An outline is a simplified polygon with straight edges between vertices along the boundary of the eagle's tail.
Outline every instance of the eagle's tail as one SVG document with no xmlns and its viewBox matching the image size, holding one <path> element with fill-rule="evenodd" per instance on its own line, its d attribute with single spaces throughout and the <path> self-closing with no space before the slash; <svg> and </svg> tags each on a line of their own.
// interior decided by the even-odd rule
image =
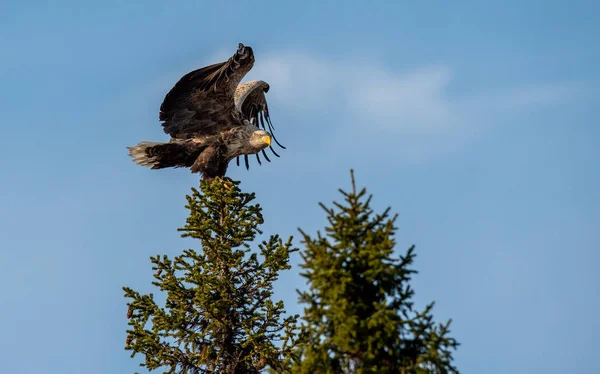
<svg viewBox="0 0 600 374">
<path fill-rule="evenodd" d="M 133 161 L 139 165 L 150 167 L 154 167 L 156 165 L 160 163 L 156 156 L 152 156 L 150 150 L 151 152 L 152 147 L 166 143 L 154 142 L 141 142 L 135 146 L 127 147 L 129 151 L 129 156 L 133 157 Z"/>
<path fill-rule="evenodd" d="M 140 142 L 135 146 L 127 147 L 130 155 L 137 164 L 155 169 L 159 169 L 171 167 L 188 167 L 192 165 L 195 158 L 199 152 L 195 149 L 190 149 L 190 147 L 183 144 L 172 142 L 165 143 L 163 142 Z"/>
</svg>

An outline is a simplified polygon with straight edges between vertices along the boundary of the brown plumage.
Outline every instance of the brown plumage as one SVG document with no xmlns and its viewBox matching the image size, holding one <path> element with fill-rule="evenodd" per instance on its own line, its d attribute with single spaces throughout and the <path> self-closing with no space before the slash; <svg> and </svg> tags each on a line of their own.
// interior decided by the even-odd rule
<svg viewBox="0 0 600 374">
<path fill-rule="evenodd" d="M 149 142 L 142 142 L 135 146 L 128 147 L 130 155 L 137 164 L 155 169 L 171 167 L 188 167 L 194 173 L 201 173 L 204 179 L 209 179 L 225 175 L 229 162 L 235 158 L 239 161 L 239 157 L 243 155 L 249 169 L 248 155 L 255 154 L 259 163 L 261 163 L 258 153 L 262 152 L 266 160 L 270 161 L 264 149 L 269 147 L 275 156 L 280 157 L 271 146 L 271 138 L 281 147 L 285 149 L 273 136 L 274 129 L 269 116 L 265 94 L 270 88 L 266 82 L 258 80 L 239 84 L 241 80 L 253 66 L 255 61 L 252 48 L 240 43 L 237 52 L 226 61 L 195 70 L 183 76 L 166 95 L 160 108 L 159 116 L 164 132 L 171 136 L 170 141 L 165 143 Z"/>
</svg>

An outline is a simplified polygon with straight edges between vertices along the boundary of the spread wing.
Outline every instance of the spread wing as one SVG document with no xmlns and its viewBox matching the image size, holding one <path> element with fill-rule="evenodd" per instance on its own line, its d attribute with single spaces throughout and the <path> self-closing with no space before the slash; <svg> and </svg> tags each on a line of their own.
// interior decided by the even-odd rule
<svg viewBox="0 0 600 374">
<path fill-rule="evenodd" d="M 265 93 L 269 92 L 269 86 L 266 82 L 259 80 L 255 80 L 239 85 L 235 92 L 235 102 L 236 110 L 240 112 L 252 123 L 258 127 L 268 131 L 277 145 L 284 149 L 286 148 L 276 139 L 274 132 L 274 127 L 270 118 Z M 248 156 L 246 154 L 244 157 L 246 168 L 249 168 Z M 266 153 L 263 149 L 262 153 L 266 160 L 271 162 Z M 275 156 L 280 157 L 271 146 L 269 147 Z M 259 164 L 262 164 L 258 153 L 256 157 Z M 239 167 L 239 156 L 236 161 Z"/>
<path fill-rule="evenodd" d="M 254 56 L 251 48 L 240 43 L 239 48 L 233 56 L 226 61 L 208 66 L 191 72 L 182 77 L 166 95 L 160 108 L 159 118 L 163 123 L 163 130 L 173 138 L 190 138 L 216 134 L 238 124 L 232 116 L 234 108 L 234 95 L 237 85 L 254 64 Z"/>
</svg>

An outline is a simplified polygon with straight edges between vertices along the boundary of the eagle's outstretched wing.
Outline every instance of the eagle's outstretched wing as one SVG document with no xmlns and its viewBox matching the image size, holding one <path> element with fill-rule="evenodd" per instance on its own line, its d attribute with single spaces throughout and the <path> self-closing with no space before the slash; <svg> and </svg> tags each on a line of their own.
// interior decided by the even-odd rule
<svg viewBox="0 0 600 374">
<path fill-rule="evenodd" d="M 283 145 L 279 143 L 274 134 L 274 128 L 269 115 L 268 107 L 265 95 L 269 90 L 270 86 L 266 82 L 259 80 L 255 80 L 239 85 L 235 92 L 235 102 L 236 110 L 240 112 L 252 123 L 258 127 L 262 128 L 270 133 L 276 144 L 285 149 Z M 249 167 L 248 156 L 245 154 L 245 163 L 247 170 Z M 270 162 L 270 160 L 263 149 L 262 153 L 266 160 Z M 271 146 L 269 147 L 275 156 L 280 157 Z M 259 164 L 262 164 L 258 153 L 256 156 Z M 236 161 L 239 167 L 239 156 Z"/>
<path fill-rule="evenodd" d="M 160 109 L 159 118 L 163 123 L 163 130 L 173 138 L 188 138 L 206 135 L 214 135 L 236 124 L 231 117 L 231 112 L 234 106 L 234 96 L 235 90 L 240 81 L 252 67 L 254 63 L 254 56 L 251 48 L 240 43 L 238 49 L 234 55 L 226 61 L 208 66 L 191 72 L 182 77 L 174 86 L 165 97 Z"/>
</svg>

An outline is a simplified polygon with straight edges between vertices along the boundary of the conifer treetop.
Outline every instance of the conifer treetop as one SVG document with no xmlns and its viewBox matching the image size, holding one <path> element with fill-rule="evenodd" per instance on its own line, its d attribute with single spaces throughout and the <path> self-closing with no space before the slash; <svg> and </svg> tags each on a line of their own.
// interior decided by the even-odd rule
<svg viewBox="0 0 600 374">
<path fill-rule="evenodd" d="M 407 373 L 457 373 L 452 363 L 452 351 L 459 344 L 448 336 L 450 321 L 443 324 L 434 324 L 431 312 L 434 303 L 427 305 L 423 311 L 415 310 L 412 299 L 415 293 L 410 285 L 412 275 L 416 273 L 412 266 L 415 257 L 413 245 L 402 255 L 395 255 L 396 214 L 391 217 L 389 206 L 381 213 L 375 213 L 371 206 L 372 195 L 367 195 L 366 188 L 357 189 L 353 171 L 351 171 L 352 188 L 350 192 L 339 190 L 343 197 L 343 203 L 333 202 L 333 208 L 319 203 L 326 214 L 328 225 L 313 237 L 300 229 L 305 249 L 301 252 L 303 276 L 307 281 L 309 290 L 299 291 L 300 303 L 305 305 L 302 328 L 303 343 L 297 349 L 302 361 L 293 367 L 295 373 Z"/>
<path fill-rule="evenodd" d="M 211 182 L 201 181 L 200 190 L 192 188 L 192 194 L 186 197 L 189 214 L 185 226 L 179 229 L 184 237 L 197 240 L 203 250 L 187 249 L 172 259 L 166 255 L 150 257 L 155 271 L 153 285 L 167 297 L 163 305 L 158 305 L 152 293 L 142 294 L 129 287 L 123 287 L 126 298 L 130 299 L 128 312 L 129 326 L 125 349 L 132 351 L 131 357 L 141 353 L 146 359 L 141 365 L 150 371 L 160 368 L 166 369 L 165 373 L 222 373 L 226 374 L 258 373 L 267 366 L 282 372 L 282 361 L 290 359 L 295 339 L 296 320 L 298 316 L 285 316 L 283 301 L 272 301 L 273 285 L 280 271 L 290 269 L 289 255 L 298 249 L 292 248 L 291 237 L 285 242 L 275 234 L 257 245 L 258 251 L 252 251 L 253 243 L 261 232 L 259 227 L 263 222 L 260 205 L 254 202 L 255 194 L 240 191 L 239 183 L 228 178 L 217 178 Z"/>
</svg>

